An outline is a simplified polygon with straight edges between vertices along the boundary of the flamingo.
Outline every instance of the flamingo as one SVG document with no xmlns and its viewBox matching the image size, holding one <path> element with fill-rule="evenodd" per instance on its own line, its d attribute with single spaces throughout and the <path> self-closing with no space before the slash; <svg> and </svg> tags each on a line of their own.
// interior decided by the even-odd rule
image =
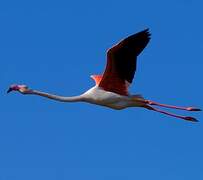
<svg viewBox="0 0 203 180">
<path fill-rule="evenodd" d="M 190 107 L 182 107 L 164 104 L 158 103 L 154 101 L 143 98 L 142 96 L 137 94 L 133 95 L 129 93 L 128 89 L 131 84 L 133 80 L 136 69 L 136 65 L 137 57 L 143 50 L 147 45 L 150 39 L 151 33 L 150 35 L 149 29 L 145 29 L 122 40 L 107 51 L 107 63 L 106 68 L 103 75 L 91 75 L 91 77 L 95 82 L 95 86 L 88 90 L 82 94 L 77 96 L 68 97 L 51 94 L 28 88 L 28 86 L 24 85 L 19 85 L 15 84 L 10 86 L 7 92 L 8 93 L 12 91 L 17 91 L 25 95 L 36 95 L 63 102 L 85 102 L 89 103 L 103 106 L 118 110 L 130 107 L 140 107 L 174 117 L 189 121 L 197 122 L 198 120 L 196 118 L 188 116 L 182 116 L 165 111 L 154 107 L 155 106 L 190 111 L 200 111 L 200 108 Z"/>
</svg>

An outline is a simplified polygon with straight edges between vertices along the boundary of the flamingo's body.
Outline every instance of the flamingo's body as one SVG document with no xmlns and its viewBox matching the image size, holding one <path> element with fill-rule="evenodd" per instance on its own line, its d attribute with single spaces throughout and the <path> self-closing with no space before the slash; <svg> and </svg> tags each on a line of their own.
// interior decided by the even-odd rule
<svg viewBox="0 0 203 180">
<path fill-rule="evenodd" d="M 88 90 L 88 91 L 81 95 L 84 99 L 83 101 L 88 102 L 94 104 L 105 106 L 113 109 L 120 110 L 129 107 L 139 107 L 144 104 L 143 103 L 138 101 L 136 101 L 136 98 L 140 100 L 141 99 L 142 99 L 139 95 L 129 96 L 125 96 L 112 92 L 106 91 L 96 85 L 92 88 Z"/>
<path fill-rule="evenodd" d="M 177 115 L 160 110 L 153 107 L 151 105 L 161 106 L 164 107 L 184 110 L 191 111 L 200 111 L 200 109 L 191 107 L 181 107 L 162 104 L 157 103 L 150 100 L 146 100 L 140 95 L 130 95 L 128 89 L 133 80 L 136 69 L 136 61 L 137 57 L 147 45 L 150 39 L 150 35 L 147 29 L 136 34 L 130 36 L 120 42 L 107 51 L 107 65 L 105 71 L 103 75 L 92 75 L 91 77 L 95 82 L 95 86 L 90 89 L 84 93 L 78 96 L 68 97 L 54 95 L 35 90 L 28 89 L 28 87 L 24 85 L 14 85 L 10 86 L 8 92 L 15 90 L 20 92 L 23 94 L 33 94 L 64 102 L 78 102 L 78 101 L 91 103 L 119 110 L 130 107 L 142 107 L 151 110 L 155 111 L 175 117 L 191 121 L 197 121 L 194 117 L 181 116 Z"/>
</svg>

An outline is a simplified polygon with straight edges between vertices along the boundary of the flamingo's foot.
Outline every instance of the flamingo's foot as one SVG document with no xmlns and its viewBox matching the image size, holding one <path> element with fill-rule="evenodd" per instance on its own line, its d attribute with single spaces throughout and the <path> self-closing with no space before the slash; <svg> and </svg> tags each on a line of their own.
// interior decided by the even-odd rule
<svg viewBox="0 0 203 180">
<path fill-rule="evenodd" d="M 186 110 L 191 111 L 201 111 L 201 109 L 192 107 L 188 107 L 187 109 L 186 107 Z"/>
<path fill-rule="evenodd" d="M 187 116 L 183 118 L 185 120 L 195 122 L 199 122 L 196 118 L 188 116 Z"/>
</svg>

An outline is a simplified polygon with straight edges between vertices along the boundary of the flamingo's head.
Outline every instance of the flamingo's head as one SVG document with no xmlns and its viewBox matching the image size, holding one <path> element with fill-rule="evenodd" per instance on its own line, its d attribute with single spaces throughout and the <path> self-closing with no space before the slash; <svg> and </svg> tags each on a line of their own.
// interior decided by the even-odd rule
<svg viewBox="0 0 203 180">
<path fill-rule="evenodd" d="M 23 94 L 25 94 L 29 92 L 28 86 L 24 85 L 18 85 L 14 84 L 12 85 L 11 85 L 7 91 L 7 93 L 11 92 L 12 91 L 17 91 Z"/>
</svg>

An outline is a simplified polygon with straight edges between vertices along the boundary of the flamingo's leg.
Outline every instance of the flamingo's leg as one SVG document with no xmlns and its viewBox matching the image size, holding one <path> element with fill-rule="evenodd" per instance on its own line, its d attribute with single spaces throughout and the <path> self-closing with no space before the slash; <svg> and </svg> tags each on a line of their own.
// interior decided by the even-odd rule
<svg viewBox="0 0 203 180">
<path fill-rule="evenodd" d="M 201 111 L 201 109 L 193 107 L 183 107 L 170 105 L 158 103 L 150 100 L 145 100 L 145 103 L 150 105 L 154 105 L 162 107 L 170 108 L 183 110 L 192 111 Z"/>
<path fill-rule="evenodd" d="M 152 107 L 148 105 L 145 105 L 144 107 L 150 110 L 152 110 L 163 114 L 178 118 L 185 120 L 194 122 L 198 122 L 198 120 L 193 117 L 187 116 L 182 116 L 167 112 L 168 111 L 165 111 Z"/>
</svg>

